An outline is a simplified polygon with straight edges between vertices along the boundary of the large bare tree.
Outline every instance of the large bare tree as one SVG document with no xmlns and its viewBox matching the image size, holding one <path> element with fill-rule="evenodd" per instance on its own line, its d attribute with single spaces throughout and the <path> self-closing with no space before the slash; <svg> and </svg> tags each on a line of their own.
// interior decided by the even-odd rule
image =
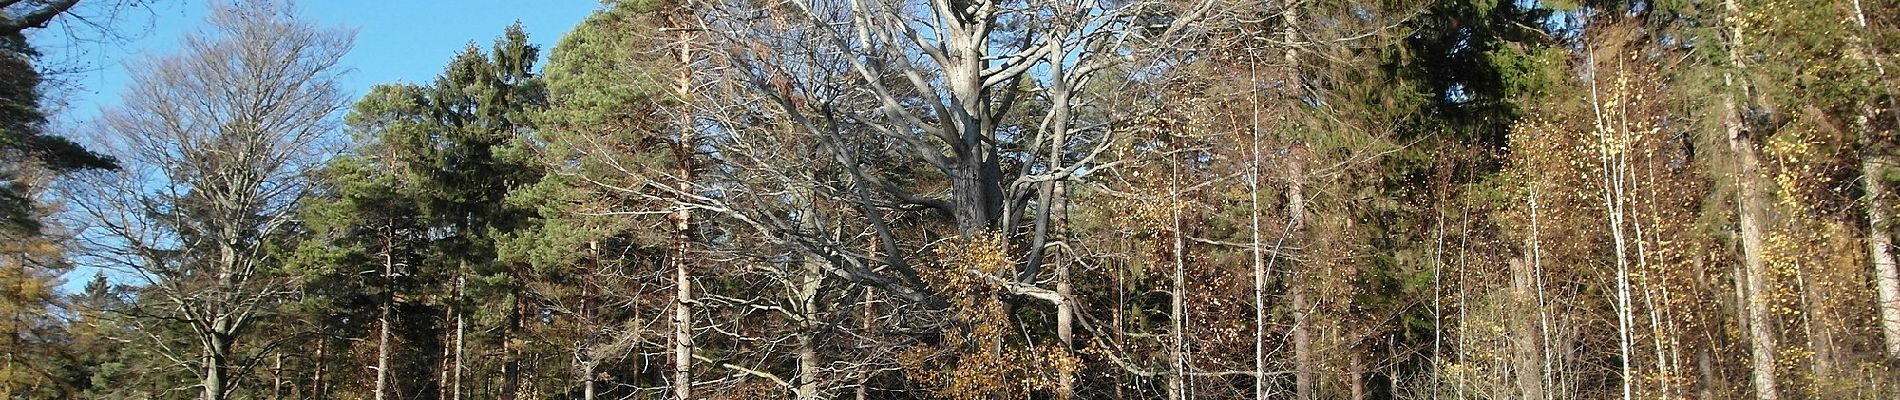
<svg viewBox="0 0 1900 400">
<path fill-rule="evenodd" d="M 931 238 L 893 224 L 900 218 L 942 219 L 962 239 L 985 235 L 1003 236 L 1018 250 L 1016 276 L 992 276 L 1020 293 L 1059 304 L 1060 295 L 1035 285 L 1052 242 L 1050 229 L 1059 183 L 1115 162 L 1103 156 L 1113 134 L 1106 119 L 1082 117 L 1095 112 L 1095 91 L 1108 90 L 1135 70 L 1161 68 L 1153 55 L 1168 48 L 1214 7 L 1214 2 L 914 1 L 806 1 L 771 7 L 712 7 L 707 29 L 718 47 L 733 49 L 716 60 L 735 87 L 730 91 L 711 91 L 747 101 L 716 101 L 712 104 L 754 104 L 706 111 L 721 125 L 714 140 L 721 160 L 751 174 L 772 170 L 785 156 L 838 165 L 844 173 L 822 195 L 855 208 L 859 242 L 848 243 L 803 231 L 789 214 L 748 213 L 731 205 L 739 195 L 772 195 L 724 187 L 731 196 L 702 198 L 706 210 L 731 217 L 826 262 L 827 271 L 849 281 L 876 287 L 907 301 L 938 306 L 946 304 L 921 278 L 919 252 Z M 921 173 L 926 179 L 899 178 L 911 172 Z M 818 152 L 783 151 L 801 145 Z M 865 243 L 875 243 L 875 252 L 865 252 Z"/>
<path fill-rule="evenodd" d="M 205 400 L 225 399 L 238 387 L 243 374 L 286 339 L 246 337 L 253 323 L 266 315 L 289 289 L 268 249 L 293 224 L 291 209 L 305 194 L 306 173 L 330 147 L 336 112 L 344 107 L 347 95 L 337 86 L 341 56 L 351 48 L 354 32 L 301 22 L 290 5 L 269 0 L 214 6 L 208 30 L 187 36 L 179 53 L 154 56 L 132 65 L 133 80 L 120 107 L 104 111 L 98 134 L 126 164 L 124 174 L 94 177 L 80 207 L 98 223 L 87 236 L 101 255 L 142 281 L 145 300 L 133 313 L 153 343 L 178 366 L 194 372 Z M 167 337 L 176 330 L 190 333 L 185 339 Z"/>
</svg>

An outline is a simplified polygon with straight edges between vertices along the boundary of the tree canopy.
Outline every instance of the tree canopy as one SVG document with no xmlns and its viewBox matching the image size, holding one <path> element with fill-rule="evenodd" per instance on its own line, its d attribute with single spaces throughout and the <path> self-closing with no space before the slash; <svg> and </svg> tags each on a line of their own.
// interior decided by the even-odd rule
<svg viewBox="0 0 1900 400">
<path fill-rule="evenodd" d="M 350 100 L 335 85 L 350 34 L 302 20 L 292 5 L 262 0 L 217 6 L 210 33 L 186 40 L 183 53 L 143 60 L 125 102 L 94 129 L 120 140 L 83 146 L 44 131 L 28 45 L 14 34 L 0 63 L 0 153 L 7 158 L 7 234 L 33 239 L 0 251 L 0 346 L 35 348 L 0 359 L 0 393 L 16 398 L 743 399 L 1498 398 L 1874 399 L 1900 397 L 1900 280 L 1894 244 L 1895 129 L 1900 128 L 1893 63 L 1900 3 L 1886 0 L 1727 0 L 1708 2 L 1307 1 L 1303 2 L 958 0 L 737 2 L 609 1 L 544 50 L 516 23 L 448 58 L 433 82 L 380 84 Z M 76 294 L 51 290 L 57 272 L 78 264 L 131 273 L 132 280 L 97 277 Z M 57 210 L 52 200 L 73 204 L 76 231 L 35 222 Z"/>
</svg>

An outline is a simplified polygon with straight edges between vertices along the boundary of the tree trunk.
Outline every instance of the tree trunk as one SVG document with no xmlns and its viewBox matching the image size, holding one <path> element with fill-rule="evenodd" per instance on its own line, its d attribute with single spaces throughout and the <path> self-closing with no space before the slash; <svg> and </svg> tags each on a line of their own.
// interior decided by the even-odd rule
<svg viewBox="0 0 1900 400">
<path fill-rule="evenodd" d="M 1186 362 L 1186 336 L 1184 296 L 1185 292 L 1185 245 L 1179 193 L 1178 188 L 1179 168 L 1177 159 L 1174 173 L 1176 182 L 1170 189 L 1172 213 L 1171 220 L 1173 268 L 1170 297 L 1170 331 L 1171 341 L 1169 351 L 1169 358 L 1171 366 L 1168 376 L 1168 399 L 1173 400 L 1187 400 L 1185 386 L 1187 369 Z"/>
<path fill-rule="evenodd" d="M 950 174 L 951 190 L 954 201 L 954 217 L 962 237 L 967 239 L 976 234 L 995 230 L 997 221 L 1002 217 L 1002 175 L 995 149 L 994 133 L 988 88 L 983 85 L 985 78 L 983 71 L 989 67 L 988 23 L 980 16 L 972 19 L 955 18 L 944 28 L 950 63 L 943 68 L 951 105 L 948 124 L 942 124 L 942 129 L 954 140 L 948 140 L 953 154 Z"/>
<path fill-rule="evenodd" d="M 682 201 L 672 214 L 674 247 L 669 261 L 674 271 L 675 295 L 673 322 L 673 357 L 672 385 L 675 398 L 679 400 L 691 399 L 692 326 L 691 315 L 692 296 L 690 275 L 686 263 L 691 231 L 691 214 Z M 690 192 L 693 175 L 691 163 L 694 117 L 683 106 L 678 112 L 676 127 L 678 136 L 672 144 L 679 181 L 675 183 L 675 189 L 682 193 Z M 675 21 L 675 27 L 679 33 L 679 68 L 675 90 L 683 103 L 691 94 L 691 69 L 686 67 L 692 62 L 691 43 L 692 35 L 684 25 Z"/>
<path fill-rule="evenodd" d="M 1745 301 L 1743 305 L 1750 343 L 1753 381 L 1759 400 L 1779 399 L 1776 381 L 1775 360 L 1778 346 L 1768 309 L 1770 300 L 1770 282 L 1763 258 L 1764 235 L 1761 221 L 1766 207 L 1755 147 L 1753 141 L 1744 136 L 1739 126 L 1739 113 L 1731 98 L 1724 101 L 1730 109 L 1729 147 L 1735 153 L 1739 182 L 1738 217 L 1742 242 Z"/>
<path fill-rule="evenodd" d="M 1433 272 L 1432 285 L 1433 296 L 1432 303 L 1432 349 L 1431 354 L 1432 394 L 1437 396 L 1442 390 L 1442 384 L 1446 375 L 1444 371 L 1443 310 L 1443 254 L 1446 211 L 1438 208 L 1434 213 L 1434 225 L 1432 259 Z M 1445 204 L 1445 199 L 1441 193 L 1435 204 Z"/>
<path fill-rule="evenodd" d="M 507 316 L 502 333 L 503 349 L 502 381 L 498 396 L 501 400 L 515 400 L 518 396 L 522 382 L 521 360 L 523 356 L 521 333 L 523 324 L 522 317 L 522 294 L 519 288 L 510 288 L 509 297 Z M 513 267 L 509 267 L 509 275 L 514 275 Z M 521 282 L 517 277 L 514 282 Z"/>
<path fill-rule="evenodd" d="M 1259 91 L 1261 85 L 1253 65 L 1250 61 L 1249 99 L 1250 103 L 1249 152 L 1250 161 L 1248 169 L 1250 253 L 1252 274 L 1254 336 L 1252 340 L 1254 355 L 1254 399 L 1268 399 L 1266 368 L 1267 319 L 1266 290 L 1267 269 L 1261 233 L 1262 218 L 1260 185 L 1263 178 L 1261 171 L 1262 160 L 1261 155 L 1261 111 Z"/>
<path fill-rule="evenodd" d="M 1558 368 L 1555 364 L 1555 353 L 1552 349 L 1552 329 L 1550 305 L 1546 300 L 1542 251 L 1540 216 L 1541 209 L 1540 198 L 1540 186 L 1542 182 L 1541 176 L 1531 184 L 1528 196 L 1530 229 L 1527 247 L 1530 253 L 1529 275 L 1534 296 L 1534 302 L 1529 306 L 1536 308 L 1538 346 L 1535 350 L 1540 358 L 1537 400 L 1549 397 L 1548 392 L 1555 390 L 1560 391 L 1553 375 Z"/>
<path fill-rule="evenodd" d="M 802 329 L 797 338 L 797 356 L 799 368 L 795 398 L 799 400 L 819 400 L 819 384 L 816 376 L 820 367 L 819 355 L 815 345 L 813 328 Z"/>
<path fill-rule="evenodd" d="M 204 390 L 202 396 L 203 400 L 222 400 L 227 398 L 228 388 L 231 383 L 229 373 L 229 348 L 230 344 L 229 336 L 214 331 L 207 333 L 205 338 L 207 346 L 204 358 L 204 369 L 201 384 Z"/>
<path fill-rule="evenodd" d="M 1522 400 L 1542 400 L 1544 396 L 1542 368 L 1543 363 L 1542 346 L 1538 341 L 1541 336 L 1538 327 L 1536 313 L 1531 312 L 1536 306 L 1532 294 L 1534 279 L 1532 266 L 1522 258 L 1514 258 L 1509 261 L 1511 277 L 1513 306 L 1510 318 L 1513 334 L 1511 340 L 1514 348 L 1512 371 Z"/>
<path fill-rule="evenodd" d="M 690 375 L 692 342 L 691 307 L 692 298 L 690 277 L 686 264 L 690 218 L 689 211 L 683 206 L 675 206 L 679 209 L 674 213 L 675 244 L 670 262 L 673 268 L 675 287 L 675 299 L 673 321 L 673 390 L 676 399 L 685 400 L 691 398 L 691 389 Z"/>
<path fill-rule="evenodd" d="M 1058 259 L 1056 267 L 1056 292 L 1061 299 L 1057 304 L 1057 337 L 1064 351 L 1073 356 L 1075 351 L 1074 335 L 1073 330 L 1075 307 L 1073 299 L 1069 265 Z M 1075 375 L 1067 371 L 1061 371 L 1058 383 L 1057 399 L 1064 400 L 1072 398 L 1075 390 Z"/>
<path fill-rule="evenodd" d="M 222 400 L 226 398 L 228 386 L 232 384 L 229 374 L 230 358 L 238 323 L 234 322 L 232 314 L 219 314 L 207 321 L 201 320 L 194 321 L 194 326 L 199 332 L 203 354 L 203 373 L 200 384 L 204 387 L 203 400 Z M 234 227 L 228 226 L 222 229 L 222 238 L 232 238 L 218 246 L 219 253 L 217 277 L 217 288 L 221 291 L 235 290 L 238 283 L 237 271 L 239 267 L 238 250 L 233 243 L 238 236 Z"/>
<path fill-rule="evenodd" d="M 595 400 L 597 396 L 597 391 L 596 386 L 597 380 L 593 377 L 596 373 L 594 364 L 590 362 L 582 367 L 581 371 L 585 377 L 584 379 L 582 397 L 583 400 Z"/>
<path fill-rule="evenodd" d="M 455 329 L 453 342 L 454 352 L 454 360 L 452 376 L 451 400 L 462 400 L 462 382 L 464 374 L 465 350 L 466 314 L 456 305 L 451 305 L 451 309 L 455 316 Z M 455 284 L 455 298 L 459 301 L 462 295 L 462 291 L 465 284 L 465 276 L 460 276 L 459 269 Z"/>
<path fill-rule="evenodd" d="M 273 357 L 272 376 L 273 378 L 271 399 L 281 399 L 284 391 L 283 386 L 284 380 L 282 375 L 283 371 L 283 353 L 275 353 Z"/>
<path fill-rule="evenodd" d="M 387 400 L 388 381 L 390 362 L 391 316 L 393 299 L 393 289 L 390 284 L 393 273 L 394 264 L 393 259 L 393 245 L 390 238 L 384 237 L 384 264 L 382 272 L 382 283 L 383 295 L 381 299 L 378 321 L 377 363 L 374 387 L 374 400 Z"/>
<path fill-rule="evenodd" d="M 1750 344 L 1753 385 L 1759 400 L 1774 400 L 1779 398 L 1775 365 L 1778 344 L 1768 311 L 1770 282 L 1763 258 L 1764 234 L 1762 225 L 1766 210 L 1766 193 L 1760 173 L 1756 144 L 1748 135 L 1737 92 L 1745 93 L 1747 89 L 1732 72 L 1724 74 L 1724 82 L 1728 89 L 1723 95 L 1723 123 L 1729 147 L 1733 154 L 1738 191 L 1736 200 L 1743 254 L 1745 300 L 1743 305 Z M 1728 26 L 1729 40 L 1726 56 L 1735 69 L 1744 69 L 1742 50 L 1744 44 L 1740 26 Z M 1743 14 L 1736 0 L 1723 0 L 1729 18 L 1742 18 Z"/>
<path fill-rule="evenodd" d="M 1311 274 L 1304 268 L 1294 268 L 1289 274 L 1291 281 L 1288 286 L 1293 323 L 1292 339 L 1294 348 L 1295 376 L 1295 399 L 1308 400 L 1316 398 L 1316 366 L 1313 354 L 1311 316 L 1314 306 L 1308 298 Z M 1306 203 L 1304 195 L 1305 185 L 1303 161 L 1298 159 L 1301 155 L 1295 153 L 1290 159 L 1288 188 L 1286 194 L 1289 225 L 1288 230 L 1293 237 L 1304 237 Z"/>
<path fill-rule="evenodd" d="M 1364 377 L 1365 373 L 1361 356 L 1357 348 L 1348 351 L 1348 373 L 1349 399 L 1354 400 L 1364 400 L 1367 395 Z"/>
<path fill-rule="evenodd" d="M 1002 199 L 1000 188 L 1001 174 L 998 166 L 992 161 L 987 160 L 987 144 L 982 140 L 974 140 L 975 144 L 962 146 L 955 161 L 957 165 L 949 172 L 955 201 L 955 218 L 960 234 L 966 237 L 982 232 L 987 232 L 997 228 L 993 222 L 997 220 Z"/>
<path fill-rule="evenodd" d="M 375 380 L 374 395 L 375 400 L 383 400 L 387 399 L 390 362 L 390 349 L 391 331 L 390 327 L 391 317 L 390 306 L 386 300 L 381 308 L 378 321 L 379 329 L 378 336 L 377 363 Z"/>
<path fill-rule="evenodd" d="M 1316 367 L 1312 352 L 1311 313 L 1313 308 L 1308 299 L 1310 273 L 1307 268 L 1296 267 L 1289 271 L 1290 281 L 1288 287 L 1293 323 L 1292 339 L 1294 350 L 1295 400 L 1310 400 L 1316 398 Z M 1305 215 L 1306 211 L 1304 154 L 1300 151 L 1293 151 L 1289 157 L 1286 212 L 1288 220 L 1287 232 L 1292 237 L 1305 239 Z M 1282 3 L 1289 5 L 1282 12 L 1284 23 L 1281 34 L 1287 46 L 1283 56 L 1286 67 L 1287 88 L 1295 102 L 1304 100 L 1304 82 L 1299 70 L 1299 63 L 1297 28 L 1300 16 L 1296 3 Z"/>
<path fill-rule="evenodd" d="M 449 400 L 451 396 L 453 362 L 455 350 L 452 340 L 444 340 L 444 344 L 441 350 L 441 356 L 438 374 L 438 381 L 437 400 Z M 454 319 L 454 308 L 451 304 L 444 307 L 444 323 Z"/>
<path fill-rule="evenodd" d="M 1868 230 L 1868 245 L 1877 291 L 1878 308 L 1888 357 L 1892 359 L 1900 359 L 1900 267 L 1896 267 L 1893 236 L 1890 229 L 1891 217 L 1888 213 L 1892 206 L 1885 179 L 1891 161 L 1883 155 L 1869 155 L 1862 160 L 1862 172 L 1866 187 Z"/>
<path fill-rule="evenodd" d="M 313 361 L 311 391 L 312 398 L 321 399 L 326 397 L 325 376 L 324 378 L 326 351 L 329 340 L 328 336 L 323 335 L 319 335 Z"/>
<path fill-rule="evenodd" d="M 579 372 L 583 380 L 583 400 L 594 400 L 597 395 L 596 389 L 599 360 L 593 355 L 598 345 L 598 328 L 593 328 L 600 324 L 596 319 L 594 295 L 594 284 L 587 282 L 581 282 L 581 305 L 580 309 L 582 322 L 590 329 L 577 352 L 579 363 Z M 598 241 L 589 241 L 585 276 L 591 280 L 600 276 L 600 253 Z"/>
<path fill-rule="evenodd" d="M 1868 246 L 1877 292 L 1877 303 L 1887 356 L 1893 360 L 1900 360 L 1900 267 L 1896 266 L 1893 235 L 1890 224 L 1892 205 L 1885 180 L 1893 161 L 1886 155 L 1889 148 L 1875 145 L 1889 139 L 1876 131 L 1871 120 L 1879 111 L 1871 105 L 1865 107 L 1857 123 L 1860 129 L 1860 140 L 1868 154 L 1863 157 L 1861 165 L 1865 188 L 1868 229 Z M 1889 112 L 1900 123 L 1900 108 L 1894 108 L 1893 90 L 1886 80 L 1885 69 L 1878 51 L 1866 45 L 1864 33 L 1855 33 L 1853 42 L 1859 53 L 1877 73 L 1878 81 L 1888 98 Z M 1859 0 L 1853 0 L 1856 26 L 1863 32 L 1869 29 L 1867 18 Z"/>
<path fill-rule="evenodd" d="M 820 393 L 818 378 L 821 366 L 820 354 L 817 348 L 815 335 L 821 327 L 819 322 L 818 297 L 823 281 L 823 267 L 815 260 L 805 260 L 800 278 L 799 298 L 801 319 L 797 333 L 797 358 L 799 367 L 797 379 L 796 400 L 818 400 Z"/>
<path fill-rule="evenodd" d="M 1461 226 L 1458 261 L 1458 270 L 1454 279 L 1457 293 L 1457 299 L 1455 304 L 1457 327 L 1454 331 L 1454 366 L 1469 366 L 1468 356 L 1476 356 L 1472 350 L 1475 346 L 1470 343 L 1472 327 L 1466 324 L 1473 320 L 1469 317 L 1471 284 L 1466 274 L 1472 270 L 1468 261 L 1470 254 L 1469 241 L 1472 236 L 1471 229 L 1470 200 L 1460 200 L 1460 222 Z M 1466 395 L 1472 370 L 1454 371 L 1453 398 L 1462 399 L 1471 398 Z"/>
<path fill-rule="evenodd" d="M 860 324 L 861 334 L 868 334 L 872 328 L 872 323 L 876 314 L 873 299 L 875 292 L 871 291 L 866 291 L 862 306 L 863 310 L 862 317 Z M 857 382 L 854 395 L 854 400 L 868 400 L 868 387 L 870 383 L 871 374 L 869 372 L 859 371 Z M 875 257 L 875 248 L 869 252 Z"/>
<path fill-rule="evenodd" d="M 1031 265 L 1036 267 L 1051 241 L 1048 236 L 1054 236 L 1056 241 L 1064 240 L 1067 217 L 1067 180 L 1053 180 L 1044 183 L 1036 221 L 1039 237 L 1032 244 L 1033 248 Z M 1067 71 L 1062 59 L 1068 52 L 1062 51 L 1050 53 L 1052 93 L 1055 98 L 1051 118 L 1057 122 L 1052 129 L 1051 151 L 1048 160 L 1051 170 L 1061 170 L 1065 168 L 1065 146 L 1068 140 L 1071 101 L 1070 84 L 1067 80 Z M 1069 265 L 1062 260 L 1063 251 L 1058 250 L 1055 259 L 1057 301 L 1056 305 L 1057 337 L 1066 356 L 1075 356 L 1073 330 L 1075 307 Z M 1074 396 L 1075 377 L 1073 371 L 1061 370 L 1058 377 L 1056 399 L 1067 400 Z"/>
</svg>

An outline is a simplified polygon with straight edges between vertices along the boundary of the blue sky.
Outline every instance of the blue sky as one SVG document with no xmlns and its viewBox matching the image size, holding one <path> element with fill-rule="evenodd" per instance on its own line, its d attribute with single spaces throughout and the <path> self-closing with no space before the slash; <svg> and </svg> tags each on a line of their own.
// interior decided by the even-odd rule
<svg viewBox="0 0 1900 400">
<path fill-rule="evenodd" d="M 428 83 L 452 57 L 472 41 L 485 48 L 509 25 L 520 20 L 535 43 L 542 45 L 544 57 L 561 36 L 599 6 L 599 0 L 305 0 L 297 2 L 305 17 L 321 24 L 358 29 L 355 47 L 342 62 L 355 70 L 343 79 L 346 89 L 360 95 L 374 84 L 394 82 Z M 73 45 L 68 55 L 55 28 L 34 39 L 50 59 L 84 63 L 97 68 L 68 78 L 79 85 L 78 91 L 70 93 L 65 114 L 55 117 L 58 123 L 82 122 L 95 116 L 99 107 L 116 104 L 119 91 L 130 81 L 123 63 L 138 60 L 145 53 L 167 54 L 175 50 L 184 34 L 202 29 L 208 0 L 160 0 L 146 12 L 134 13 L 124 24 L 137 39 L 124 43 L 96 43 Z"/>
</svg>

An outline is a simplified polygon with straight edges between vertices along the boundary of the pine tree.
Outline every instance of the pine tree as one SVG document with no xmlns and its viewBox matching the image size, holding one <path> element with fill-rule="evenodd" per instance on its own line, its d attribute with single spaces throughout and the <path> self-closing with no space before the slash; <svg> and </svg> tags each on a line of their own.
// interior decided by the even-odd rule
<svg viewBox="0 0 1900 400">
<path fill-rule="evenodd" d="M 424 235 L 431 240 L 427 247 L 401 250 L 406 257 L 426 257 L 427 261 L 413 268 L 417 279 L 445 286 L 417 293 L 437 293 L 425 309 L 440 308 L 449 315 L 443 321 L 440 385 L 450 399 L 466 394 L 467 367 L 483 368 L 478 377 L 496 373 L 499 398 L 513 398 L 528 378 L 521 367 L 526 357 L 524 326 L 531 306 L 524 292 L 525 264 L 500 258 L 498 249 L 535 217 L 535 209 L 505 202 L 510 192 L 540 180 L 540 171 L 514 144 L 529 132 L 531 113 L 545 103 L 545 93 L 533 64 L 540 51 L 528 42 L 525 31 L 517 24 L 508 28 L 488 52 L 471 45 L 452 59 L 438 79 L 429 86 L 383 85 L 357 104 L 351 120 L 369 145 L 363 155 L 373 160 L 375 176 L 385 176 L 381 189 L 415 204 L 420 226 L 402 236 Z M 498 365 L 471 365 L 475 359 L 490 359 L 489 355 L 471 355 L 467 337 L 472 334 L 482 349 L 500 349 Z M 400 208 L 377 211 L 392 216 L 402 216 Z M 485 381 L 472 387 L 490 387 Z"/>
<path fill-rule="evenodd" d="M 539 273 L 534 290 L 564 316 L 563 342 L 548 344 L 574 356 L 582 398 L 605 395 L 599 376 L 613 373 L 603 367 L 627 361 L 637 365 L 623 379 L 645 386 L 672 380 L 672 391 L 682 398 L 691 386 L 691 352 L 652 348 L 642 342 L 647 333 L 626 327 L 653 324 L 672 327 L 674 334 L 660 342 L 690 347 L 691 325 L 691 299 L 680 295 L 693 285 L 684 268 L 659 269 L 662 263 L 680 268 L 697 257 L 686 252 L 697 239 L 688 210 L 671 199 L 693 194 L 697 133 L 679 121 L 692 119 L 677 77 L 686 71 L 679 47 L 692 43 L 677 39 L 683 30 L 669 31 L 673 3 L 616 3 L 596 12 L 562 39 L 551 55 L 546 77 L 550 106 L 535 116 L 538 134 L 523 141 L 532 148 L 535 161 L 551 170 L 541 183 L 513 193 L 511 202 L 535 205 L 544 218 L 518 239 L 510 257 L 530 261 Z M 671 373 L 659 374 L 644 356 L 627 355 L 665 352 Z M 648 286 L 668 288 L 667 294 L 634 289 Z"/>
</svg>

